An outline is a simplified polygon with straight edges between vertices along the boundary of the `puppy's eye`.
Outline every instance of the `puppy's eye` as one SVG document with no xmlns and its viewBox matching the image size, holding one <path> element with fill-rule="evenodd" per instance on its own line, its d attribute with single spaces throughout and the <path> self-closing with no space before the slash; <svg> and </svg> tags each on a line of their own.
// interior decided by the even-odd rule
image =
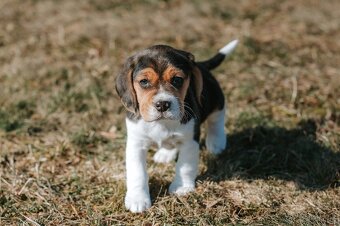
<svg viewBox="0 0 340 226">
<path fill-rule="evenodd" d="M 144 88 L 147 88 L 150 84 L 149 80 L 145 79 L 143 79 L 139 81 L 140 86 Z"/>
<path fill-rule="evenodd" d="M 183 85 L 184 79 L 181 77 L 176 76 L 171 79 L 171 83 L 174 87 L 179 88 Z"/>
</svg>

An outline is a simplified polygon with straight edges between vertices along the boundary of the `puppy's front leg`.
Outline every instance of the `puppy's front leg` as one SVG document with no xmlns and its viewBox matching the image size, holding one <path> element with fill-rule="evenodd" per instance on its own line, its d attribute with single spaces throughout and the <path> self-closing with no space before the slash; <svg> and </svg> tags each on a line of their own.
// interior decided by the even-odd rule
<svg viewBox="0 0 340 226">
<path fill-rule="evenodd" d="M 169 192 L 178 194 L 183 195 L 194 190 L 195 188 L 195 180 L 198 172 L 199 154 L 199 144 L 193 140 L 189 140 L 184 142 L 179 149 L 179 154 L 178 159 L 176 165 L 176 173 L 174 181 L 171 184 L 169 188 Z"/>
<path fill-rule="evenodd" d="M 139 139 L 128 132 L 127 144 L 126 151 L 126 162 L 127 184 L 127 191 L 125 199 L 125 204 L 126 208 L 133 212 L 141 212 L 145 210 L 151 206 L 151 202 L 150 198 L 148 182 L 148 177 L 146 169 L 146 155 L 147 149 L 145 141 Z"/>
</svg>

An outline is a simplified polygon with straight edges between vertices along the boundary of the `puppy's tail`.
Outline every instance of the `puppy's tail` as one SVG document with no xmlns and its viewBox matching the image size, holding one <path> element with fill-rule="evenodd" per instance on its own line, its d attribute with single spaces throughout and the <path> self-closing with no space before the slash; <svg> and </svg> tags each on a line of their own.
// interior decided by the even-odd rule
<svg viewBox="0 0 340 226">
<path fill-rule="evenodd" d="M 238 43 L 238 40 L 234 40 L 230 42 L 222 48 L 219 51 L 216 55 L 208 60 L 200 62 L 198 62 L 198 64 L 208 69 L 209 70 L 211 70 L 215 68 L 220 65 L 225 58 L 227 56 L 231 54 L 236 47 Z"/>
</svg>

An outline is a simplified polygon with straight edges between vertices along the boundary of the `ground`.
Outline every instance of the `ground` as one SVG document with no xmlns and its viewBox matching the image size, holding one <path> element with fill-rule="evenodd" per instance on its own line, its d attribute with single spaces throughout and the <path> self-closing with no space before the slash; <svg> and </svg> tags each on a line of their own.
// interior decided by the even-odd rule
<svg viewBox="0 0 340 226">
<path fill-rule="evenodd" d="M 262 225 L 340 225 L 340 39 L 340 2 L 336 0 L 303 0 L 181 1 L 177 0 L 161 1 L 85 0 L 81 1 L 1 0 L 0 6 L 0 225 L 203 225 L 247 224 Z M 236 38 L 240 40 L 237 51 L 214 72 L 223 89 L 228 103 L 228 120 L 225 126 L 228 133 L 228 149 L 217 158 L 207 154 L 202 137 L 200 169 L 196 192 L 180 197 L 169 195 L 167 189 L 174 175 L 174 164 L 155 164 L 152 160 L 153 150 L 148 157 L 148 168 L 153 206 L 143 214 L 129 213 L 124 206 L 125 181 L 124 154 L 126 131 L 124 123 L 125 112 L 114 90 L 114 79 L 125 59 L 136 51 L 157 43 L 167 44 L 192 52 L 198 61 L 206 59 L 228 42 Z"/>
</svg>

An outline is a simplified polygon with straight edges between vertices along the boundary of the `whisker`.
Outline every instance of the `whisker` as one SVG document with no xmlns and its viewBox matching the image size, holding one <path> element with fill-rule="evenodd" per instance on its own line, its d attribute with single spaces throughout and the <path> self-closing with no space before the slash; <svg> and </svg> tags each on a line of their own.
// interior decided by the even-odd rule
<svg viewBox="0 0 340 226">
<path fill-rule="evenodd" d="M 198 118 L 194 110 L 186 103 L 184 103 L 184 107 L 186 115 L 188 115 L 194 118 L 195 119 L 197 119 Z"/>
<path fill-rule="evenodd" d="M 182 116 L 185 120 L 188 119 L 190 117 L 195 118 L 193 119 L 198 119 L 198 117 L 193 109 L 186 103 L 181 101 L 181 99 L 177 97 L 175 97 L 178 102 L 182 105 L 183 105 L 183 113 L 181 108 L 181 115 L 184 115 Z"/>
</svg>

